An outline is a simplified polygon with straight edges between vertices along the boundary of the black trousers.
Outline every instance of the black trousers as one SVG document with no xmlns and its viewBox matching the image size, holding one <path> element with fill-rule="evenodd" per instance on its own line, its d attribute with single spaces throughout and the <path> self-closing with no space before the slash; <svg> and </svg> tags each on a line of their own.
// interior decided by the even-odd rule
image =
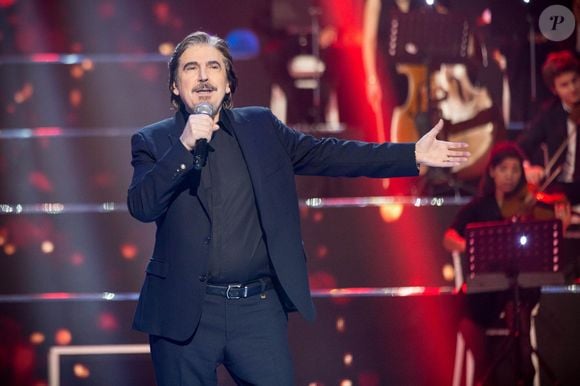
<svg viewBox="0 0 580 386">
<path fill-rule="evenodd" d="M 214 295 L 206 295 L 200 322 L 192 338 L 184 342 L 179 342 L 156 336 L 150 336 L 151 354 L 158 386 L 174 386 L 217 385 L 217 367 L 223 364 L 229 372 L 238 385 L 289 386 L 294 384 L 292 361 L 288 345 L 287 325 L 288 319 L 275 290 L 271 289 L 262 294 L 255 295 L 244 299 L 229 299 Z"/>
</svg>

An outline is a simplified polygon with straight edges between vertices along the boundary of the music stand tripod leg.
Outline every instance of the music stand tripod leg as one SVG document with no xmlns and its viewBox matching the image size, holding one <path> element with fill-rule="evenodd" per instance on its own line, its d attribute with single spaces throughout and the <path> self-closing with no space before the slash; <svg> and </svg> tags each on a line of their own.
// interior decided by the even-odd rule
<svg viewBox="0 0 580 386">
<path fill-rule="evenodd" d="M 515 356 L 514 374 L 516 379 L 515 385 L 525 385 L 522 359 L 533 354 L 538 358 L 541 370 L 543 370 L 551 381 L 551 385 L 556 386 L 560 385 L 553 370 L 549 366 L 537 349 L 532 346 L 529 336 L 522 340 L 522 326 L 526 326 L 525 330 L 529 333 L 529 329 L 531 321 L 531 315 L 523 305 L 521 301 L 520 292 L 520 286 L 516 278 L 510 278 L 510 289 L 513 295 L 513 319 L 509 326 L 510 331 L 509 335 L 502 344 L 500 353 L 490 365 L 483 375 L 481 379 L 476 381 L 476 386 L 485 386 L 493 373 L 498 367 L 507 357 L 512 352 Z"/>
<path fill-rule="evenodd" d="M 522 354 L 521 333 L 521 317 L 523 317 L 521 311 L 520 288 L 516 275 L 508 275 L 510 286 L 510 290 L 512 294 L 512 304 L 513 312 L 512 321 L 509 325 L 509 334 L 502 344 L 500 353 L 489 366 L 483 375 L 481 379 L 476 382 L 476 386 L 485 386 L 493 373 L 498 367 L 507 357 L 515 348 L 515 365 L 514 371 L 516 379 L 516 385 L 524 385 L 524 379 L 523 379 L 521 358 Z"/>
<path fill-rule="evenodd" d="M 521 369 L 521 358 L 535 356 L 539 364 L 539 368 L 533 368 L 537 372 L 540 377 L 542 369 L 549 379 L 550 385 L 555 386 L 560 385 L 555 373 L 544 358 L 537 349 L 537 342 L 532 344 L 532 332 L 533 330 L 535 335 L 535 327 L 532 327 L 532 315 L 536 315 L 539 307 L 539 302 L 534 308 L 533 306 L 531 313 L 527 307 L 526 312 L 522 312 L 522 302 L 519 300 L 518 313 L 514 316 L 518 318 L 520 334 L 522 330 L 521 326 L 525 326 L 525 329 L 528 333 L 525 339 L 519 341 L 520 352 L 516 359 L 520 363 L 518 369 Z"/>
<path fill-rule="evenodd" d="M 540 370 L 543 370 L 549 379 L 552 386 L 558 386 L 562 384 L 558 381 L 558 380 L 555 373 L 543 357 L 539 352 L 538 350 L 532 347 L 531 349 L 531 353 L 537 357 L 540 366 Z"/>
<path fill-rule="evenodd" d="M 483 374 L 482 378 L 477 380 L 475 384 L 477 386 L 485 386 L 493 373 L 501 363 L 505 360 L 508 355 L 512 352 L 514 344 L 516 344 L 516 337 L 511 334 L 504 340 L 502 344 L 500 353 L 488 367 Z"/>
</svg>

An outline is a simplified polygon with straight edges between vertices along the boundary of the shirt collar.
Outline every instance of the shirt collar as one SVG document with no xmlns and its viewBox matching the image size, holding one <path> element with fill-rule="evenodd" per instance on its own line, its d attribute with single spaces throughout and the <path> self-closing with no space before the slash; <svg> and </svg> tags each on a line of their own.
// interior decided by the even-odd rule
<svg viewBox="0 0 580 386">
<path fill-rule="evenodd" d="M 568 106 L 562 102 L 562 106 L 564 110 L 568 113 L 570 113 L 572 108 Z"/>
<path fill-rule="evenodd" d="M 224 109 L 222 108 L 220 112 L 220 118 L 218 122 L 219 127 L 222 129 L 227 133 L 230 135 L 234 135 L 232 126 L 231 122 Z"/>
</svg>

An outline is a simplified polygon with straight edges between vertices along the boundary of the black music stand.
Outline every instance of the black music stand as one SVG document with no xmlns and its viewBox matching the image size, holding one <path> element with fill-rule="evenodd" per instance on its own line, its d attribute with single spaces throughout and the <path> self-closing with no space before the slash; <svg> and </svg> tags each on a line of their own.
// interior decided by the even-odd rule
<svg viewBox="0 0 580 386">
<path fill-rule="evenodd" d="M 388 45 L 385 50 L 389 56 L 394 57 L 403 62 L 414 63 L 432 64 L 465 62 L 468 57 L 468 47 L 470 32 L 470 26 L 467 20 L 463 17 L 451 14 L 442 14 L 434 12 L 424 12 L 414 11 L 408 13 L 392 12 L 390 16 Z"/>
<path fill-rule="evenodd" d="M 526 325 L 530 325 L 530 315 L 522 313 L 522 306 L 520 294 L 520 288 L 538 288 L 544 285 L 556 285 L 564 283 L 564 276 L 560 269 L 560 259 L 562 247 L 562 225 L 560 220 L 534 220 L 532 221 L 507 221 L 476 223 L 468 225 L 466 231 L 466 252 L 468 263 L 468 273 L 466 283 L 466 293 L 474 293 L 507 290 L 511 292 L 514 310 L 513 322 L 509 326 L 509 335 L 502 346 L 502 350 L 484 374 L 482 379 L 477 381 L 476 385 L 484 385 L 494 371 L 513 349 L 518 350 L 514 371 L 518 382 L 523 381 L 520 351 L 522 346 L 521 335 L 521 321 L 526 320 Z M 558 384 L 554 373 L 536 349 L 530 346 L 530 352 L 536 355 L 542 368 L 555 386 Z"/>
</svg>

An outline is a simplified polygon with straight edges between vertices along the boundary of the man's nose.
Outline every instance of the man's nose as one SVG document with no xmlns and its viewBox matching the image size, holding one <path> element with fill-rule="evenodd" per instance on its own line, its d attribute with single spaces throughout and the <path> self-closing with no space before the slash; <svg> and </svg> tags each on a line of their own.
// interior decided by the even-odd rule
<svg viewBox="0 0 580 386">
<path fill-rule="evenodd" d="M 198 74 L 198 80 L 202 82 L 208 80 L 207 75 L 207 74 L 206 70 L 202 67 L 201 67 Z"/>
</svg>

